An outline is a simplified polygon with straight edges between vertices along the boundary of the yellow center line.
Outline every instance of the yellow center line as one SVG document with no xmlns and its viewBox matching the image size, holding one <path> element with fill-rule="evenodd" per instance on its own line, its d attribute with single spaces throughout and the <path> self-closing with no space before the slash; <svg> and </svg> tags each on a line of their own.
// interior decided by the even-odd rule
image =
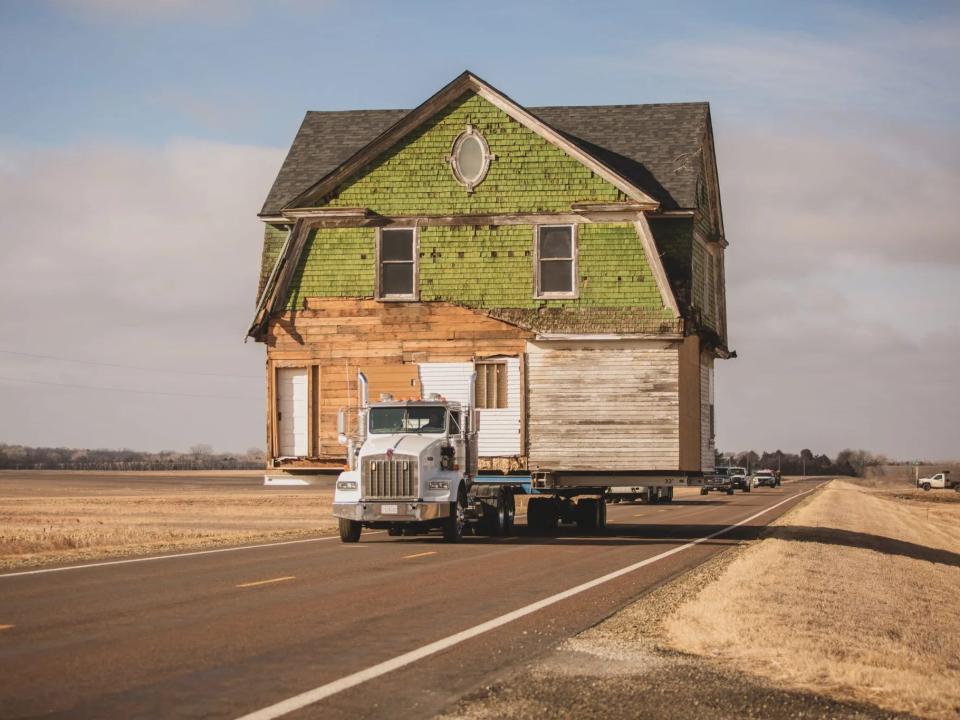
<svg viewBox="0 0 960 720">
<path fill-rule="evenodd" d="M 2 624 L 4 625 L 0 625 L 0 631 L 10 629 L 16 626 L 8 624 Z"/>
<path fill-rule="evenodd" d="M 236 585 L 237 588 L 245 588 L 281 582 L 296 579 L 296 576 L 285 576 L 276 578 L 258 581 L 249 582 Z"/>
<path fill-rule="evenodd" d="M 410 559 L 422 557 L 437 554 L 437 551 L 429 551 L 427 552 L 419 553 L 405 556 L 401 559 Z"/>
</svg>

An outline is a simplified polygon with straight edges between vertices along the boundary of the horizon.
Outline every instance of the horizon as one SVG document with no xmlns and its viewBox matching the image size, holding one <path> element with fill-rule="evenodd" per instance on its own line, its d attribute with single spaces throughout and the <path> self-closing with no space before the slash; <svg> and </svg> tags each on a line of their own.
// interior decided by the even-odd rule
<svg viewBox="0 0 960 720">
<path fill-rule="evenodd" d="M 238 448 L 264 445 L 264 347 L 241 338 L 253 312 L 263 226 L 256 216 L 306 111 L 416 106 L 468 66 L 523 106 L 710 101 L 716 140 L 728 251 L 728 311 L 731 345 L 739 357 L 717 368 L 717 447 L 807 447 L 835 458 L 838 436 L 851 447 L 907 459 L 957 456 L 960 388 L 953 378 L 960 354 L 960 252 L 954 196 L 960 191 L 960 142 L 954 129 L 960 98 L 946 89 L 960 70 L 960 9 L 949 3 L 774 7 L 759 3 L 650 5 L 618 3 L 602 14 L 583 15 L 576 3 L 492 4 L 470 22 L 487 39 L 464 50 L 455 32 L 463 21 L 462 4 L 424 3 L 400 11 L 388 4 L 304 3 L 210 2 L 198 8 L 179 0 L 140 5 L 106 0 L 11 2 L 0 7 L 0 57 L 7 69 L 2 84 L 9 112 L 0 117 L 0 206 L 8 220 L 0 287 L 0 439 L 9 444 L 87 449 L 132 446 L 151 451 L 200 443 Z M 530 37 L 564 37 L 576 32 L 587 39 L 573 47 L 530 41 Z M 384 41 L 400 33 L 411 39 L 407 54 Z M 644 27 L 644 43 L 624 35 L 623 27 Z M 283 40 L 263 37 L 270 26 L 283 26 Z M 337 72 L 303 72 L 327 67 L 337 57 Z"/>
</svg>

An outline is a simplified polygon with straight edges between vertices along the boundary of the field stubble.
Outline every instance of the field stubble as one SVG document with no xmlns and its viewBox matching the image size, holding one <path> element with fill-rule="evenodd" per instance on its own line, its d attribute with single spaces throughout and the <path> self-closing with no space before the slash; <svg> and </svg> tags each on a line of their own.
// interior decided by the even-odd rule
<svg viewBox="0 0 960 720">
<path fill-rule="evenodd" d="M 43 481 L 33 476 L 23 480 L 4 478 L 0 486 L 0 568 L 11 568 L 236 544 L 268 539 L 281 539 L 334 532 L 335 522 L 331 514 L 332 492 L 321 490 L 300 491 L 285 489 L 203 487 L 202 477 L 187 490 L 153 487 L 143 482 L 126 486 L 84 487 L 82 494 L 62 494 L 78 489 L 50 483 L 49 491 L 43 492 Z"/>
</svg>

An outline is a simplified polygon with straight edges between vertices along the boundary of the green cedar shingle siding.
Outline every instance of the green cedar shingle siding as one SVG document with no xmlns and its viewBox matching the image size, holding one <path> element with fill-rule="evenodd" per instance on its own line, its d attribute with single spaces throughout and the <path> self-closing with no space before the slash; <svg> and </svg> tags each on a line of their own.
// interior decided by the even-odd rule
<svg viewBox="0 0 960 720">
<path fill-rule="evenodd" d="M 281 251 L 287 235 L 287 230 L 285 226 L 266 224 L 264 234 L 264 242 L 261 257 L 261 265 L 257 296 L 258 302 L 262 294 L 265 284 Z"/>
<path fill-rule="evenodd" d="M 628 199 L 622 193 L 590 170 L 477 95 L 469 94 L 450 106 L 397 146 L 360 172 L 356 178 L 342 185 L 326 205 L 337 207 L 364 207 L 384 215 L 438 215 L 569 211 L 572 202 L 614 202 Z M 446 160 L 454 141 L 467 125 L 472 125 L 483 135 L 495 157 L 483 182 L 470 193 L 456 181 Z"/>
<path fill-rule="evenodd" d="M 429 226 L 420 228 L 419 286 L 421 301 L 444 301 L 477 308 L 594 307 L 632 307 L 666 311 L 634 226 L 628 223 L 578 225 L 580 298 L 573 300 L 534 300 L 534 227 L 526 224 L 491 227 L 453 226 Z M 373 297 L 376 273 L 376 231 L 372 228 L 337 228 L 311 231 L 304 253 L 292 281 L 287 308 L 300 308 L 307 297 Z"/>
</svg>

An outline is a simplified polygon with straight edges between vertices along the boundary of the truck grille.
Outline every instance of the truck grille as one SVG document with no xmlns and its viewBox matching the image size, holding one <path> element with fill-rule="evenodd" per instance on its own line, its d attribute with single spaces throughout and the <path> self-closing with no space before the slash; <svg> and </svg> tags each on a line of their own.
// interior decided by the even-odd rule
<svg viewBox="0 0 960 720">
<path fill-rule="evenodd" d="M 384 455 L 368 457 L 364 459 L 362 468 L 363 498 L 415 499 L 418 495 L 418 471 L 416 459 L 400 457 L 388 458 Z"/>
</svg>

